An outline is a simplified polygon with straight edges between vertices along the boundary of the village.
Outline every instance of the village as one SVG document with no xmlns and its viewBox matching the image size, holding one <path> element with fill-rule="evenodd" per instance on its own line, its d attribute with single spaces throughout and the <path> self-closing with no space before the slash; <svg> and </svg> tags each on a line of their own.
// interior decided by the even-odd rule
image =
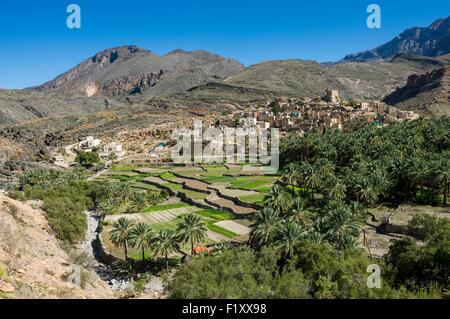
<svg viewBox="0 0 450 319">
<path fill-rule="evenodd" d="M 257 127 L 261 129 L 277 128 L 284 133 L 297 132 L 301 134 L 314 131 L 323 131 L 327 129 L 342 129 L 349 121 L 356 120 L 373 124 L 378 127 L 383 127 L 393 123 L 418 119 L 420 114 L 410 111 L 403 111 L 379 101 L 355 101 L 347 102 L 340 98 L 338 90 L 327 89 L 323 98 L 317 97 L 313 99 L 309 98 L 305 99 L 295 99 L 284 97 L 280 97 L 273 101 L 256 109 L 235 114 L 234 118 L 226 117 L 222 117 L 218 119 L 217 123 L 222 126 L 232 126 L 235 122 L 240 127 L 245 128 Z"/>
<path fill-rule="evenodd" d="M 411 111 L 403 111 L 379 101 L 346 101 L 340 97 L 338 90 L 327 89 L 323 97 L 301 99 L 285 97 L 278 97 L 273 100 L 267 100 L 264 104 L 252 105 L 245 110 L 241 110 L 224 115 L 212 115 L 202 118 L 204 129 L 213 126 L 223 129 L 233 127 L 243 128 L 246 133 L 251 129 L 263 130 L 278 129 L 282 136 L 291 133 L 296 132 L 302 135 L 308 132 L 322 132 L 328 129 L 342 129 L 352 121 L 358 121 L 362 123 L 371 123 L 376 127 L 381 128 L 393 123 L 414 120 L 419 118 L 419 114 Z M 94 136 L 88 136 L 74 144 L 65 147 L 60 151 L 55 152 L 52 159 L 54 165 L 65 168 L 75 165 L 77 154 L 95 152 L 103 163 L 119 162 L 165 164 L 170 163 L 171 151 L 176 142 L 172 140 L 171 133 L 177 128 L 179 123 L 170 123 L 150 128 L 146 131 L 124 132 L 115 138 L 110 138 L 106 143 Z M 193 127 L 193 121 L 181 123 L 187 127 Z"/>
</svg>

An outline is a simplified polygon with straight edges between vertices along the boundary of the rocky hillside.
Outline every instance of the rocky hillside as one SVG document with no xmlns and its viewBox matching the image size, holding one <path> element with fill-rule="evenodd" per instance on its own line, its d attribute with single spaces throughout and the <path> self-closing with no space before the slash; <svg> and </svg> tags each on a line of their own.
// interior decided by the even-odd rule
<svg viewBox="0 0 450 319">
<path fill-rule="evenodd" d="M 232 85 L 265 90 L 282 94 L 303 97 L 321 96 L 327 88 L 332 87 L 338 89 L 343 97 L 349 99 L 380 99 L 399 86 L 403 85 L 409 76 L 415 73 L 425 72 L 436 68 L 446 66 L 447 60 L 399 55 L 388 61 L 378 61 L 362 63 L 351 62 L 325 65 L 320 64 L 314 61 L 290 60 L 265 62 L 251 66 L 238 74 L 228 78 L 225 82 Z"/>
<path fill-rule="evenodd" d="M 417 55 L 434 57 L 449 53 L 450 53 L 450 17 L 444 19 L 440 19 L 431 24 L 430 26 L 425 28 L 419 27 L 410 28 L 399 35 L 389 42 L 372 50 L 349 55 L 345 57 L 343 61 L 350 62 L 365 62 L 375 60 L 389 59 L 398 54 Z"/>
<path fill-rule="evenodd" d="M 104 97 L 97 97 L 88 98 L 80 94 L 61 94 L 57 92 L 46 92 L 27 90 L 0 90 L 0 130 L 5 127 L 17 123 L 47 117 L 55 117 L 63 115 L 71 115 L 75 116 L 102 111 L 120 106 L 124 104 L 111 99 L 107 99 Z"/>
<path fill-rule="evenodd" d="M 109 287 L 92 271 L 82 268 L 81 287 L 67 282 L 66 278 L 71 272 L 69 266 L 74 263 L 73 258 L 69 257 L 65 251 L 61 249 L 57 241 L 52 234 L 38 202 L 25 204 L 11 199 L 0 193 L 0 298 L 112 298 L 113 294 Z"/>
<path fill-rule="evenodd" d="M 193 87 L 213 81 L 219 81 L 237 73 L 243 69 L 242 65 L 234 60 L 224 58 L 206 51 L 196 51 L 188 52 L 181 50 L 177 50 L 160 57 L 149 51 L 133 46 L 125 46 L 105 50 L 82 62 L 71 70 L 44 84 L 32 90 L 71 93 L 81 93 L 87 96 L 96 96 L 101 95 L 110 97 L 125 96 L 135 96 L 147 98 L 183 92 Z"/>
<path fill-rule="evenodd" d="M 450 115 L 450 67 L 446 67 L 431 71 L 424 74 L 414 74 L 409 77 L 406 85 L 398 89 L 386 97 L 384 100 L 387 104 L 395 105 L 403 109 L 414 110 L 420 111 L 429 115 L 437 116 L 446 115 Z"/>
</svg>

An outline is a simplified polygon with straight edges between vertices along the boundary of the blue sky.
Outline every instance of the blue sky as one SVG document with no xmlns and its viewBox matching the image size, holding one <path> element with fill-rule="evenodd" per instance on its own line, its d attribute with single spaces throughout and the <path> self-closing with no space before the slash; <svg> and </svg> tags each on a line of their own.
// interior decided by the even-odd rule
<svg viewBox="0 0 450 319">
<path fill-rule="evenodd" d="M 120 45 L 135 44 L 161 55 L 178 48 L 188 50 L 203 49 L 234 58 L 247 65 L 267 60 L 296 58 L 317 60 L 321 62 L 339 60 L 347 54 L 373 48 L 390 40 L 404 29 L 414 26 L 427 26 L 438 18 L 450 16 L 450 0 L 409 1 L 405 0 L 270 0 L 214 0 L 167 0 L 163 1 L 143 0 L 69 0 L 1 0 L 0 5 L 0 88 L 22 88 L 43 83 L 74 66 L 84 59 L 104 49 Z M 82 6 L 82 28 L 78 30 L 69 30 L 66 25 L 66 8 L 71 2 Z M 368 29 L 366 25 L 366 7 L 372 3 L 380 4 L 382 11 L 382 29 Z"/>
</svg>

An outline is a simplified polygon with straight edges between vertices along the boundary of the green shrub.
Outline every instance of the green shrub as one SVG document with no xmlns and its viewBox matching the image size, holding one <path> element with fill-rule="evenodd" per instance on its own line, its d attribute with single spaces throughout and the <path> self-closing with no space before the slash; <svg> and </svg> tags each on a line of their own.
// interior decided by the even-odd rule
<svg viewBox="0 0 450 319">
<path fill-rule="evenodd" d="M 85 182 L 75 182 L 52 189 L 44 189 L 37 186 L 26 189 L 25 194 L 28 199 L 38 199 L 43 201 L 47 219 L 57 238 L 63 241 L 66 241 L 72 244 L 84 239 L 87 229 L 87 218 L 84 212 L 93 206 L 93 202 L 90 196 L 91 193 L 89 185 Z"/>
</svg>

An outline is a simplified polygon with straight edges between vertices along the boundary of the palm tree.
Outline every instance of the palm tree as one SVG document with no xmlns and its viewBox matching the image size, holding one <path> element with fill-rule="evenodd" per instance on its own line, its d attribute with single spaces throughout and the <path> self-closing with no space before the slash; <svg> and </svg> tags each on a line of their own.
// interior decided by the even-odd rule
<svg viewBox="0 0 450 319">
<path fill-rule="evenodd" d="M 300 197 L 296 197 L 293 201 L 293 204 L 291 209 L 289 210 L 288 215 L 288 219 L 286 219 L 290 222 L 293 222 L 299 224 L 302 228 L 306 229 L 310 229 L 313 223 L 311 217 L 311 212 L 308 210 L 307 203 L 304 199 Z"/>
<path fill-rule="evenodd" d="M 378 192 L 369 180 L 368 178 L 361 176 L 361 177 L 356 183 L 355 188 L 355 192 L 359 201 L 360 201 L 367 207 L 372 204 L 378 201 Z"/>
<path fill-rule="evenodd" d="M 132 220 L 125 218 L 121 218 L 113 225 L 113 229 L 110 233 L 110 238 L 113 244 L 119 247 L 123 247 L 124 249 L 125 260 L 129 259 L 128 258 L 128 247 L 130 240 L 131 235 L 134 227 L 134 223 Z"/>
<path fill-rule="evenodd" d="M 435 180 L 438 183 L 442 185 L 443 191 L 443 204 L 447 206 L 447 202 L 448 194 L 450 190 L 450 160 L 448 159 L 443 159 L 437 163 L 437 168 L 435 172 L 436 175 Z"/>
<path fill-rule="evenodd" d="M 96 204 L 95 210 L 97 215 L 100 216 L 104 216 L 112 214 L 113 211 L 115 207 L 115 204 L 113 200 L 108 198 L 107 199 L 99 200 Z"/>
<path fill-rule="evenodd" d="M 206 238 L 207 228 L 204 221 L 197 215 L 192 213 L 183 217 L 182 221 L 178 224 L 178 232 L 181 242 L 190 242 L 191 246 L 191 255 L 194 255 L 194 244 L 200 242 Z"/>
<path fill-rule="evenodd" d="M 358 219 L 354 215 L 350 208 L 341 202 L 331 202 L 325 209 L 325 215 L 322 220 L 322 224 L 323 230 L 328 240 L 337 244 L 337 245 L 341 245 L 344 241 L 346 237 L 351 236 L 355 237 L 359 235 L 361 225 Z"/>
<path fill-rule="evenodd" d="M 346 192 L 347 190 L 346 186 L 341 179 L 335 178 L 337 177 L 331 177 L 333 178 L 328 178 L 325 183 L 324 190 L 324 194 L 328 199 L 333 200 L 343 200 L 346 196 Z"/>
<path fill-rule="evenodd" d="M 311 148 L 314 142 L 314 136 L 311 134 L 305 134 L 303 138 L 302 139 L 302 160 L 309 160 Z"/>
<path fill-rule="evenodd" d="M 298 177 L 298 165 L 294 163 L 292 163 L 288 165 L 286 175 L 285 173 L 284 179 L 289 186 L 291 186 L 292 193 L 295 194 L 295 187 L 297 183 Z"/>
<path fill-rule="evenodd" d="M 411 180 L 412 181 L 414 186 L 414 191 L 418 184 L 420 187 L 420 191 L 424 185 L 428 184 L 427 182 L 427 178 L 430 172 L 430 167 L 429 167 L 427 162 L 421 158 L 415 158 L 412 160 L 412 164 L 410 167 L 408 176 Z"/>
<path fill-rule="evenodd" d="M 377 169 L 376 169 L 372 177 L 372 184 L 374 185 L 375 191 L 378 195 L 378 197 L 381 196 L 385 196 L 390 193 L 389 192 L 390 189 L 392 185 L 392 181 L 390 177 L 385 170 Z"/>
<path fill-rule="evenodd" d="M 272 188 L 270 192 L 266 197 L 264 203 L 265 207 L 269 207 L 279 214 L 281 214 L 289 208 L 290 202 L 291 199 L 288 193 L 285 192 L 283 188 L 279 185 L 275 184 Z"/>
<path fill-rule="evenodd" d="M 131 198 L 130 212 L 134 213 L 138 213 L 139 212 L 144 208 L 147 203 L 147 197 L 145 193 L 139 192 L 133 192 Z"/>
<path fill-rule="evenodd" d="M 145 260 L 145 250 L 151 247 L 151 244 L 153 239 L 155 235 L 152 230 L 150 226 L 144 223 L 139 223 L 131 230 L 130 240 L 133 246 L 137 249 L 141 249 L 142 251 L 142 260 Z"/>
<path fill-rule="evenodd" d="M 267 207 L 260 211 L 255 214 L 255 223 L 251 226 L 250 238 L 252 242 L 257 243 L 258 246 L 260 246 L 272 243 L 279 231 L 279 227 L 281 223 L 280 215 L 272 209 Z"/>
<path fill-rule="evenodd" d="M 314 204 L 314 191 L 320 188 L 323 183 L 322 174 L 319 168 L 315 165 L 306 164 L 304 165 L 303 165 L 301 174 L 302 174 L 304 185 L 306 188 L 310 190 L 311 198 Z"/>
<path fill-rule="evenodd" d="M 354 201 L 352 201 L 349 205 L 350 213 L 352 214 L 353 218 L 362 222 L 364 222 L 365 218 L 367 214 L 367 210 L 361 203 Z"/>
<path fill-rule="evenodd" d="M 280 227 L 279 232 L 279 237 L 275 243 L 277 248 L 282 254 L 285 260 L 286 260 L 293 256 L 295 250 L 299 245 L 307 236 L 307 232 L 303 229 L 296 223 L 287 222 Z"/>
<path fill-rule="evenodd" d="M 307 240 L 312 243 L 321 244 L 325 241 L 324 238 L 324 237 L 320 232 L 316 231 L 311 231 L 307 236 Z"/>
<path fill-rule="evenodd" d="M 177 236 L 175 232 L 171 230 L 166 229 L 162 229 L 154 238 L 153 247 L 155 254 L 159 254 L 164 255 L 166 263 L 166 271 L 169 272 L 169 262 L 168 255 L 172 252 L 179 250 L 179 245 Z"/>
<path fill-rule="evenodd" d="M 130 188 L 127 183 L 117 183 L 119 184 L 114 184 L 112 192 L 121 202 L 124 202 L 129 197 L 130 193 Z"/>
<path fill-rule="evenodd" d="M 329 160 L 325 158 L 320 158 L 315 164 L 316 167 L 318 167 L 319 173 L 321 175 L 322 179 L 326 179 L 332 177 L 334 177 L 335 167 Z"/>
<path fill-rule="evenodd" d="M 342 241 L 339 245 L 339 248 L 346 250 L 351 250 L 356 249 L 359 247 L 359 243 L 357 238 L 356 237 L 351 235 L 348 235 L 344 237 Z"/>
</svg>

